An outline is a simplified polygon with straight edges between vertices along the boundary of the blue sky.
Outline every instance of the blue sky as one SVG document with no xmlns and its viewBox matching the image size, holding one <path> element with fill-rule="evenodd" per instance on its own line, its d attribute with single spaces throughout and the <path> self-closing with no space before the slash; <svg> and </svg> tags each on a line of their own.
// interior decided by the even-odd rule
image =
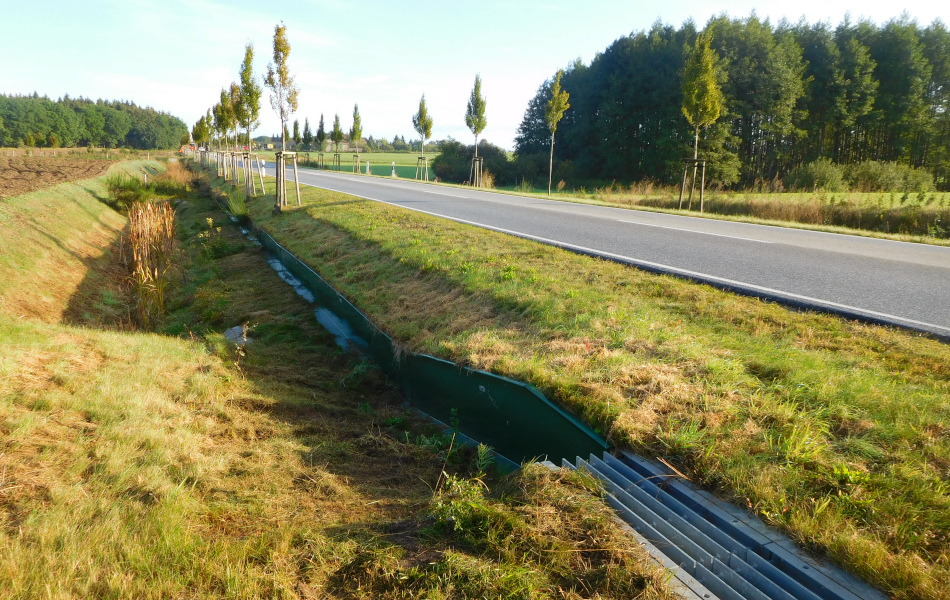
<svg viewBox="0 0 950 600">
<path fill-rule="evenodd" d="M 0 93 L 38 93 L 55 98 L 64 95 L 129 100 L 177 115 L 191 125 L 217 100 L 221 88 L 237 79 L 246 41 L 255 44 L 255 74 L 262 74 L 271 58 L 274 25 L 284 21 L 292 48 L 289 62 L 301 91 L 298 119 L 309 117 L 314 127 L 322 111 L 329 125 L 337 112 L 345 129 L 349 127 L 354 103 L 359 103 L 365 136 L 392 138 L 396 134 L 415 137 L 410 121 L 424 92 L 434 121 L 433 138 L 472 139 L 464 124 L 465 107 L 476 72 L 482 75 L 488 125 L 482 137 L 509 149 L 528 102 L 544 79 L 579 56 L 586 63 L 617 38 L 649 27 L 658 19 L 678 26 L 690 17 L 701 26 L 713 15 L 748 16 L 753 9 L 762 18 L 840 22 L 849 10 L 854 20 L 864 16 L 881 24 L 905 10 L 923 26 L 946 13 L 943 2 L 912 0 L 902 3 L 804 0 L 800 2 L 710 1 L 623 2 L 601 0 L 429 1 L 404 2 L 320 0 L 271 2 L 191 0 L 50 0 L 44 1 L 0 0 L 4 24 L 0 42 Z M 260 133 L 277 133 L 280 124 L 264 97 Z"/>
</svg>

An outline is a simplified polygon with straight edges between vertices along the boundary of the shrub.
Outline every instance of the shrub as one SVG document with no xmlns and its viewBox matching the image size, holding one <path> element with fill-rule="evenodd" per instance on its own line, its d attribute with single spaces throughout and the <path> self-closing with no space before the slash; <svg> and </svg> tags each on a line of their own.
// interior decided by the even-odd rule
<svg viewBox="0 0 950 600">
<path fill-rule="evenodd" d="M 849 166 L 847 170 L 847 177 L 852 187 L 860 191 L 873 192 L 899 191 L 904 192 L 928 192 L 934 190 L 934 182 L 933 175 L 927 170 L 923 168 L 915 168 L 893 162 L 866 161 Z"/>
<path fill-rule="evenodd" d="M 453 183 L 465 183 L 470 180 L 472 159 L 474 155 L 474 145 L 464 145 L 454 139 L 442 143 L 441 154 L 432 161 L 432 169 L 436 176 L 442 181 Z M 495 185 L 506 185 L 514 182 L 514 168 L 505 151 L 501 148 L 483 140 L 479 144 L 479 156 L 484 159 L 483 180 L 485 171 L 489 172 L 493 177 Z"/>
<path fill-rule="evenodd" d="M 786 179 L 790 188 L 800 190 L 838 192 L 845 191 L 844 174 L 842 168 L 826 157 L 798 167 L 791 172 Z"/>
<path fill-rule="evenodd" d="M 108 202 L 114 209 L 123 211 L 128 210 L 131 206 L 145 201 L 151 196 L 151 192 L 142 180 L 123 173 L 114 173 L 107 178 L 106 183 L 111 202 Z"/>
</svg>

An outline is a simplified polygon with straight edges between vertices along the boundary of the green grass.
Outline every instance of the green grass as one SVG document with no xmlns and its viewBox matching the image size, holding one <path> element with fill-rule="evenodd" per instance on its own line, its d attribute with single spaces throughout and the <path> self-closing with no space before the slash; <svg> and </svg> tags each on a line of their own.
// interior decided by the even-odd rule
<svg viewBox="0 0 950 600">
<path fill-rule="evenodd" d="M 395 162 L 397 177 L 405 179 L 411 179 L 415 178 L 417 160 L 421 153 L 393 153 L 360 151 L 361 172 L 365 173 L 366 161 L 370 162 L 371 175 L 390 177 L 392 169 L 392 163 Z M 340 172 L 353 173 L 353 151 L 340 152 Z M 275 160 L 275 151 L 263 151 L 258 153 L 272 164 Z M 430 181 L 434 181 L 435 177 L 431 169 L 432 160 L 438 156 L 438 152 L 426 154 L 430 165 Z M 323 152 L 325 164 L 329 165 L 335 153 L 334 151 Z M 300 152 L 299 154 L 302 166 L 311 166 L 304 160 L 308 152 Z M 310 158 L 316 164 L 318 152 L 309 152 Z M 334 166 L 331 170 L 337 170 Z"/>
<path fill-rule="evenodd" d="M 274 217 L 269 197 L 248 200 L 251 217 L 311 265 L 404 346 L 532 383 L 605 433 L 616 444 L 670 459 L 701 483 L 785 529 L 804 546 L 824 554 L 899 598 L 950 598 L 950 396 L 950 348 L 920 335 L 785 308 L 743 297 L 401 209 L 308 187 L 303 189 L 304 206 Z"/>
<path fill-rule="evenodd" d="M 594 482 L 578 474 L 555 474 L 536 466 L 503 478 L 472 449 L 461 449 L 430 423 L 405 412 L 397 393 L 375 370 L 338 350 L 312 316 L 312 307 L 294 294 L 209 198 L 189 194 L 177 211 L 178 246 L 170 311 L 157 334 L 62 324 L 49 310 L 46 323 L 0 308 L 0 592 L 3 598 L 304 598 L 329 596 L 345 598 L 624 597 L 669 598 L 663 575 L 644 562 L 644 554 L 633 539 L 617 530 Z M 41 273 L 55 254 L 62 275 L 76 269 L 85 273 L 78 285 L 55 278 L 5 291 L 5 298 L 23 304 L 41 287 L 65 287 L 52 295 L 68 305 L 78 290 L 122 275 L 109 270 L 110 261 L 84 262 L 75 248 L 107 248 L 120 237 L 122 219 L 86 189 L 104 190 L 105 178 L 81 185 L 71 207 L 65 189 L 57 204 L 15 197 L 4 209 L 0 240 L 17 230 L 24 245 L 49 241 L 44 260 L 27 268 Z M 88 306 L 90 326 L 110 319 L 96 311 L 129 303 L 113 293 Z M 221 334 L 232 325 L 246 325 L 254 341 L 241 350 Z M 105 219 L 116 225 L 94 238 L 86 232 Z M 0 282 L 20 267 L 15 263 L 0 265 Z M 53 232 L 49 224 L 69 218 L 70 223 Z"/>
</svg>

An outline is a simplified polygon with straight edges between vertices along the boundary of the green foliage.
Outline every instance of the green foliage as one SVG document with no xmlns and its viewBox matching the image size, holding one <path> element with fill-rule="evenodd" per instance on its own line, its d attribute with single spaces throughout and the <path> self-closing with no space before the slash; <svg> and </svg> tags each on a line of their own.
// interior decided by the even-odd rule
<svg viewBox="0 0 950 600">
<path fill-rule="evenodd" d="M 340 144 L 344 141 L 344 134 L 341 127 L 339 116 L 338 114 L 335 114 L 333 128 L 330 134 L 330 140 L 334 145 L 337 151 L 339 151 Z"/>
<path fill-rule="evenodd" d="M 316 140 L 318 144 L 319 149 L 322 153 L 327 137 L 324 121 L 324 117 L 321 112 L 318 128 L 316 135 Z"/>
<path fill-rule="evenodd" d="M 827 158 L 822 158 L 799 167 L 792 171 L 785 179 L 785 183 L 790 189 L 812 191 L 842 192 L 846 189 L 843 169 Z"/>
<path fill-rule="evenodd" d="M 304 146 L 307 150 L 311 149 L 312 144 L 314 139 L 314 136 L 309 123 L 309 119 L 305 117 L 305 120 L 302 137 L 303 142 Z"/>
<path fill-rule="evenodd" d="M 264 81 L 266 86 L 271 90 L 270 102 L 273 109 L 280 119 L 282 126 L 282 131 L 286 131 L 286 123 L 298 107 L 299 97 L 299 89 L 289 71 L 288 60 L 291 48 L 286 36 L 286 27 L 282 24 L 275 26 L 273 45 L 273 63 L 268 64 Z M 286 134 L 282 140 L 282 149 L 285 149 Z"/>
<path fill-rule="evenodd" d="M 250 131 L 254 129 L 259 125 L 260 107 L 260 98 L 262 94 L 262 89 L 253 73 L 253 61 L 254 55 L 253 44 L 248 42 L 245 48 L 245 55 L 240 70 L 240 89 L 237 102 L 235 106 L 235 115 L 238 122 L 245 131 L 245 144 L 250 145 Z"/>
<path fill-rule="evenodd" d="M 226 194 L 226 204 L 229 212 L 243 222 L 248 218 L 248 211 L 246 205 L 246 199 L 243 190 L 239 189 L 234 189 Z"/>
<path fill-rule="evenodd" d="M 299 146 L 301 142 L 301 137 L 299 121 L 295 119 L 293 123 L 293 131 L 292 138 L 294 141 L 296 146 Z"/>
<path fill-rule="evenodd" d="M 146 201 L 154 195 L 142 179 L 122 172 L 117 172 L 107 176 L 106 183 L 110 201 L 108 204 L 117 210 L 124 212 L 132 205 Z"/>
<path fill-rule="evenodd" d="M 619 38 L 587 64 L 578 61 L 565 70 L 561 86 L 571 94 L 572 109 L 559 126 L 554 158 L 573 163 L 576 178 L 572 183 L 651 180 L 676 184 L 682 172 L 682 161 L 695 144 L 697 122 L 707 122 L 700 114 L 701 90 L 721 89 L 721 101 L 707 101 L 707 115 L 716 115 L 716 104 L 721 106 L 719 119 L 707 127 L 696 151 L 708 160 L 708 174 L 714 187 L 774 180 L 823 157 L 843 166 L 870 160 L 927 168 L 937 189 L 950 189 L 950 31 L 939 21 L 924 29 L 905 16 L 879 26 L 864 20 L 837 25 L 782 22 L 777 26 L 753 16 L 740 19 L 721 16 L 711 19 L 700 36 L 691 22 L 677 28 L 657 23 L 651 29 Z M 515 141 L 518 156 L 547 152 L 550 135 L 543 113 L 551 94 L 546 81 L 529 103 Z M 683 120 L 681 106 L 692 121 Z"/>
<path fill-rule="evenodd" d="M 849 166 L 846 170 L 846 177 L 853 190 L 869 192 L 931 192 L 934 188 L 933 176 L 924 169 L 916 169 L 893 162 L 865 161 Z"/>
<path fill-rule="evenodd" d="M 708 31 L 697 36 L 694 49 L 687 57 L 683 75 L 683 102 L 682 111 L 688 122 L 697 132 L 718 120 L 722 112 L 723 98 L 716 75 L 716 54 L 711 47 L 712 33 Z"/>
<path fill-rule="evenodd" d="M 481 91 L 481 80 L 480 75 L 476 75 L 473 89 L 468 102 L 465 117 L 466 126 L 471 130 L 475 137 L 475 151 L 477 156 L 478 137 L 487 125 L 485 114 L 486 103 Z"/>
<path fill-rule="evenodd" d="M 436 176 L 442 181 L 453 183 L 464 183 L 470 178 L 471 160 L 475 147 L 452 140 L 442 142 L 440 155 L 432 161 L 431 167 Z M 510 161 L 504 149 L 493 145 L 483 140 L 479 145 L 479 154 L 484 160 L 484 168 L 495 176 L 495 185 L 506 185 L 515 182 L 515 173 L 514 164 Z"/>
<path fill-rule="evenodd" d="M 140 149 L 177 149 L 182 135 L 187 133 L 187 127 L 181 120 L 150 108 L 141 108 L 130 102 L 96 101 L 66 97 L 55 101 L 37 95 L 19 96 L 0 94 L 0 146 L 13 147 L 22 145 L 52 147 L 54 143 L 61 147 L 90 146 L 113 147 L 126 147 Z"/>
<path fill-rule="evenodd" d="M 349 132 L 351 145 L 355 146 L 357 153 L 359 153 L 359 147 L 362 137 L 362 131 L 361 118 L 359 113 L 358 104 L 355 103 L 353 113 L 353 124 Z"/>
<path fill-rule="evenodd" d="M 422 154 L 425 154 L 425 141 L 431 137 L 433 122 L 432 118 L 428 112 L 424 93 L 419 104 L 418 112 L 412 118 L 413 127 L 420 136 L 422 143 Z"/>
<path fill-rule="evenodd" d="M 545 120 L 551 133 L 551 145 L 549 157 L 548 193 L 550 196 L 551 190 L 551 178 L 553 175 L 553 159 L 555 134 L 559 123 L 567 109 L 571 107 L 568 101 L 569 95 L 566 91 L 562 91 L 561 86 L 562 71 L 558 71 L 554 80 L 551 85 L 550 92 L 551 98 L 547 101 L 545 109 Z"/>
<path fill-rule="evenodd" d="M 545 120 L 552 135 L 552 141 L 558 125 L 567 109 L 571 107 L 568 102 L 569 93 L 561 89 L 561 79 L 564 71 L 558 71 L 555 78 L 550 87 L 550 99 L 547 101 L 545 109 Z"/>
</svg>

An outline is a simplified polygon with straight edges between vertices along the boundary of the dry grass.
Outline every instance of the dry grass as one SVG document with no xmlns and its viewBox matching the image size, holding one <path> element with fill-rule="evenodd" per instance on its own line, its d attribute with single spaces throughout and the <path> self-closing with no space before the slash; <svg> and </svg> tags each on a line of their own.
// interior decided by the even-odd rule
<svg viewBox="0 0 950 600">
<path fill-rule="evenodd" d="M 254 219 L 310 264 L 403 345 L 535 384 L 621 445 L 668 458 L 694 478 L 785 529 L 807 547 L 827 555 L 899 598 L 947 598 L 950 587 L 950 489 L 947 485 L 950 444 L 945 424 L 950 421 L 950 348 L 924 337 L 812 313 L 803 313 L 670 278 L 656 276 L 530 242 L 330 192 L 306 188 L 304 207 L 272 217 L 266 197 L 247 202 Z"/>
<path fill-rule="evenodd" d="M 140 325 L 145 329 L 150 329 L 162 321 L 165 314 L 165 298 L 175 247 L 175 224 L 174 211 L 167 201 L 136 204 L 129 209 L 128 247 L 129 251 L 130 282 L 136 300 L 135 311 Z"/>
</svg>

